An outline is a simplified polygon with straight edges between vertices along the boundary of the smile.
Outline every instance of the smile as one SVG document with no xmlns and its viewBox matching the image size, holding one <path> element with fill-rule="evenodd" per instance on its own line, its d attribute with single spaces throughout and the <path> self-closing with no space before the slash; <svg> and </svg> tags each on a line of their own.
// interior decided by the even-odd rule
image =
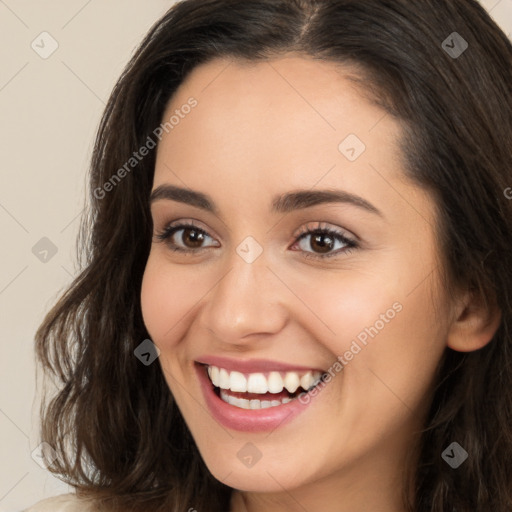
<svg viewBox="0 0 512 512">
<path fill-rule="evenodd" d="M 231 371 L 211 365 L 207 367 L 208 376 L 218 395 L 223 401 L 238 408 L 255 410 L 281 406 L 295 399 L 302 392 L 307 392 L 314 388 L 321 380 L 322 372 L 310 370 L 301 372 L 295 371 L 281 372 L 277 371 L 250 373 L 246 374 L 236 371 Z"/>
<path fill-rule="evenodd" d="M 283 426 L 311 407 L 311 391 L 317 388 L 326 372 L 320 369 L 274 361 L 257 359 L 248 360 L 234 359 L 216 356 L 204 356 L 194 364 L 195 369 L 206 405 L 213 418 L 225 427 L 236 430 L 249 432 L 270 431 Z M 301 397 L 308 397 L 304 401 Z"/>
</svg>

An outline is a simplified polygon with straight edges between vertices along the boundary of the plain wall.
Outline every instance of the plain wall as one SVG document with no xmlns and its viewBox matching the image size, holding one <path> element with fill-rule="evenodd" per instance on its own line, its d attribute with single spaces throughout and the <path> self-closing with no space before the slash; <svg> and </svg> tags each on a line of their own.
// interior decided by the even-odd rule
<svg viewBox="0 0 512 512">
<path fill-rule="evenodd" d="M 0 382 L 0 512 L 17 512 L 40 499 L 72 490 L 39 466 L 32 454 L 38 445 L 38 399 L 33 341 L 34 334 L 44 315 L 75 274 L 75 245 L 80 215 L 85 202 L 86 174 L 96 129 L 104 106 L 114 84 L 137 44 L 150 27 L 174 2 L 159 0 L 134 1 L 122 0 L 81 0 L 29 2 L 6 0 L 0 2 L 0 107 L 1 111 L 0 132 L 0 214 L 1 242 L 0 293 L 1 365 Z M 481 2 L 510 37 L 512 32 L 512 0 L 485 0 Z M 48 57 L 54 39 L 59 47 Z"/>
</svg>

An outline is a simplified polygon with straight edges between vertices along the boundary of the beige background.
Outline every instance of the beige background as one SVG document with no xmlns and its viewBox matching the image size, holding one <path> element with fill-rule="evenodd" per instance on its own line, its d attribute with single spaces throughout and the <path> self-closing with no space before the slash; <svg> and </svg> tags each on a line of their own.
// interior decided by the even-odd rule
<svg viewBox="0 0 512 512">
<path fill-rule="evenodd" d="M 161 0 L 94 0 L 40 1 L 0 0 L 0 110 L 0 152 L 0 227 L 1 231 L 0 304 L 1 353 L 0 394 L 0 512 L 17 512 L 43 498 L 69 491 L 68 487 L 40 467 L 31 455 L 38 445 L 36 376 L 33 349 L 33 335 L 45 313 L 73 276 L 75 240 L 85 196 L 85 177 L 96 128 L 105 103 L 115 82 L 136 45 L 149 28 L 174 2 Z M 482 0 L 483 4 L 510 37 L 512 30 L 512 0 Z M 47 241 L 39 242 L 44 236 L 50 240 L 57 251 L 53 256 Z M 56 43 L 58 47 L 51 56 L 46 55 Z"/>
</svg>

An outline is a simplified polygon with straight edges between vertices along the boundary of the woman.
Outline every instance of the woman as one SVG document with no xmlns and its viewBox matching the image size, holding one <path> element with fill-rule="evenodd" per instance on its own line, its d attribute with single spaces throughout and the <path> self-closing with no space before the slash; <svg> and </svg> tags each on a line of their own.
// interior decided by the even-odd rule
<svg viewBox="0 0 512 512">
<path fill-rule="evenodd" d="M 85 268 L 37 331 L 37 354 L 49 374 L 61 379 L 61 391 L 42 407 L 42 437 L 57 453 L 48 468 L 76 488 L 78 495 L 45 502 L 54 510 L 262 512 L 273 511 L 507 511 L 512 505 L 512 387 L 511 302 L 512 168 L 512 46 L 476 0 L 402 0 L 186 0 L 176 5 L 151 29 L 113 91 L 100 125 L 91 167 L 91 214 L 82 226 L 88 249 Z M 45 510 L 43 502 L 29 510 Z"/>
</svg>

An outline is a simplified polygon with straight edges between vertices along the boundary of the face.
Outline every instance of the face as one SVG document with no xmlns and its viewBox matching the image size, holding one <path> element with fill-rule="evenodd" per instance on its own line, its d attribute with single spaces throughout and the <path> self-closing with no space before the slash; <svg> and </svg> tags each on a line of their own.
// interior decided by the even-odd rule
<svg viewBox="0 0 512 512">
<path fill-rule="evenodd" d="M 171 100 L 162 121 L 178 116 L 158 146 L 151 208 L 154 225 L 154 239 L 143 279 L 141 297 L 144 320 L 150 336 L 160 350 L 159 364 L 201 454 L 213 475 L 231 487 L 245 491 L 279 493 L 284 488 L 300 493 L 315 486 L 325 489 L 340 479 L 388 487 L 410 449 L 414 432 L 421 427 L 435 370 L 444 350 L 451 309 L 439 287 L 434 203 L 427 193 L 407 180 L 398 147 L 401 124 L 364 98 L 348 78 L 350 68 L 290 55 L 264 63 L 218 60 L 196 67 Z"/>
</svg>

